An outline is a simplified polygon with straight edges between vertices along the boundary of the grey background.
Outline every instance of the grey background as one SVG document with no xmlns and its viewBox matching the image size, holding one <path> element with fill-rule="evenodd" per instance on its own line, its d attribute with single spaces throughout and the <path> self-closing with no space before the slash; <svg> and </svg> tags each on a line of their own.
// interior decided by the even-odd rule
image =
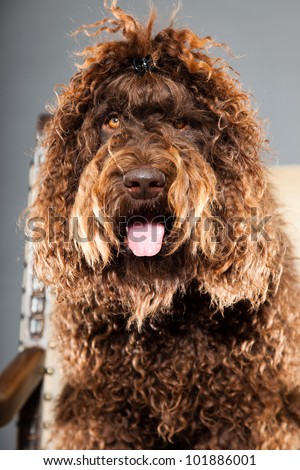
<svg viewBox="0 0 300 470">
<path fill-rule="evenodd" d="M 28 168 L 34 142 L 36 116 L 43 110 L 46 103 L 52 100 L 54 84 L 67 82 L 74 70 L 70 52 L 80 47 L 68 33 L 83 23 L 94 22 L 103 16 L 102 0 L 12 0 L 1 3 L 1 69 L 0 74 L 1 110 L 0 143 L 1 147 L 0 196 L 1 222 L 0 321 L 0 371 L 17 352 L 21 288 L 23 248 L 23 235 L 16 225 L 19 214 L 26 207 Z M 219 41 L 228 43 L 239 59 L 231 59 L 230 63 L 239 71 L 245 89 L 251 90 L 259 104 L 261 116 L 269 119 L 269 136 L 272 146 L 277 152 L 276 161 L 280 164 L 300 163 L 299 152 L 299 111 L 300 107 L 299 78 L 300 73 L 299 34 L 300 0 L 182 0 L 182 8 L 177 18 L 176 25 L 189 27 L 201 35 L 211 35 Z M 0 449 L 13 449 L 15 445 L 15 427 L 14 423 L 0 430 Z M 148 10 L 147 2 L 134 0 L 120 0 L 119 5 L 143 18 Z M 174 5 L 172 0 L 154 0 L 160 14 L 159 27 L 165 24 Z"/>
</svg>

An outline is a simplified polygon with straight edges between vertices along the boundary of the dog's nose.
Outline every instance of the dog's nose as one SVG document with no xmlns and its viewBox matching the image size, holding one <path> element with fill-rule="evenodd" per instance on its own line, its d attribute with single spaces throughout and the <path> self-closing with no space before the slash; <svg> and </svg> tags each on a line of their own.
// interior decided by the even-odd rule
<svg viewBox="0 0 300 470">
<path fill-rule="evenodd" d="M 160 170 L 152 168 L 139 168 L 128 171 L 123 178 L 123 183 L 126 189 L 133 198 L 138 199 L 151 199 L 156 197 L 162 192 L 165 185 L 165 175 Z"/>
</svg>

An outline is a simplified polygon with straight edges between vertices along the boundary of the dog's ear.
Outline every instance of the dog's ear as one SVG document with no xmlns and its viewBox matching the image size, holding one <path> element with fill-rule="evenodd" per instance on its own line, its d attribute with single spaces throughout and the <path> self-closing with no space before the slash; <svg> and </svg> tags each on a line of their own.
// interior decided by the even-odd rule
<svg viewBox="0 0 300 470">
<path fill-rule="evenodd" d="M 60 105 L 44 130 L 41 143 L 44 154 L 44 160 L 41 165 L 33 191 L 33 200 L 27 210 L 25 217 L 25 230 L 28 243 L 32 244 L 35 253 L 34 262 L 34 268 L 37 275 L 46 285 L 55 285 L 59 290 L 72 289 L 88 275 L 88 267 L 84 263 L 70 236 L 70 212 L 74 202 L 76 190 L 79 183 L 79 179 L 89 155 L 88 145 L 84 142 L 84 134 L 83 113 L 76 112 L 76 106 L 79 102 L 62 96 Z"/>
<path fill-rule="evenodd" d="M 272 195 L 272 190 L 268 187 L 262 167 L 257 161 L 255 172 L 233 180 L 222 180 L 223 188 L 219 191 L 217 204 L 214 216 L 209 220 L 201 222 L 201 241 L 203 257 L 199 269 L 199 281 L 203 289 L 211 294 L 213 302 L 221 309 L 242 300 L 248 300 L 253 307 L 257 308 L 266 298 L 268 294 L 276 292 L 282 271 L 284 255 L 289 246 L 284 232 L 280 229 L 283 225 Z"/>
<path fill-rule="evenodd" d="M 68 189 L 69 182 L 73 177 L 71 167 L 61 161 L 59 154 L 56 157 L 56 162 L 53 161 L 54 149 L 49 157 L 46 153 L 46 160 L 42 165 L 35 185 L 33 189 L 35 196 L 26 213 L 25 228 L 27 243 L 30 243 L 34 251 L 34 266 L 35 274 L 47 285 L 51 285 L 62 286 L 68 278 L 67 282 L 76 277 L 78 258 L 76 251 L 69 240 L 69 230 L 68 213 L 69 199 L 71 195 Z"/>
</svg>

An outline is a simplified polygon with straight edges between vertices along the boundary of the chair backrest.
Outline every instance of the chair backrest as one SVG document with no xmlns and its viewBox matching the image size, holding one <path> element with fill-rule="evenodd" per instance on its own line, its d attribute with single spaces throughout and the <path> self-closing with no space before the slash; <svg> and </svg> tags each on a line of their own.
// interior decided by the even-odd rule
<svg viewBox="0 0 300 470">
<path fill-rule="evenodd" d="M 45 371 L 43 383 L 35 393 L 35 405 L 29 402 L 21 411 L 18 424 L 18 448 L 47 448 L 53 415 L 53 409 L 56 396 L 60 388 L 60 374 L 55 349 L 55 340 L 52 329 L 51 317 L 55 304 L 55 300 L 51 293 L 35 276 L 33 268 L 33 260 L 34 248 L 30 237 L 26 237 L 25 245 L 24 266 L 20 330 L 20 351 L 36 346 L 46 350 Z M 30 166 L 29 177 L 29 188 L 28 205 L 32 202 L 34 195 L 34 186 L 40 166 L 44 158 L 44 153 L 40 143 L 43 133 L 44 126 L 50 116 L 42 113 L 37 120 L 37 136 L 35 150 Z"/>
<path fill-rule="evenodd" d="M 273 184 L 276 194 L 281 205 L 281 212 L 286 223 L 286 230 L 294 246 L 295 261 L 300 275 L 300 165 L 288 165 L 286 166 L 280 166 L 271 168 L 269 172 L 271 181 Z"/>
</svg>

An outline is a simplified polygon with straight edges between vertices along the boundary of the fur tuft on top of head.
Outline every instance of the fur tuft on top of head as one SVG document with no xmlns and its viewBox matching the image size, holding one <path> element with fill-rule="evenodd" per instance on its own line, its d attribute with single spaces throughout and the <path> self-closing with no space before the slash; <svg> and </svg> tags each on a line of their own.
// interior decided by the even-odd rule
<svg viewBox="0 0 300 470">
<path fill-rule="evenodd" d="M 147 24 L 140 22 L 117 6 L 118 0 L 112 0 L 110 4 L 105 0 L 104 5 L 113 17 L 103 19 L 93 24 L 84 25 L 76 30 L 74 34 L 83 33 L 89 37 L 100 37 L 104 32 L 113 35 L 120 33 L 121 38 L 85 47 L 78 55 L 84 57 L 84 63 L 77 66 L 82 70 L 88 69 L 91 64 L 104 62 L 111 71 L 116 65 L 123 66 L 135 57 L 151 57 L 155 66 L 163 69 L 163 59 L 177 58 L 183 62 L 191 73 L 204 70 L 210 75 L 214 61 L 207 61 L 207 56 L 203 57 L 203 53 L 212 47 L 227 47 L 215 41 L 209 36 L 201 38 L 188 29 L 181 29 L 177 30 L 173 28 L 174 13 L 171 18 L 170 26 L 155 35 L 153 30 L 157 13 L 152 6 Z"/>
</svg>

